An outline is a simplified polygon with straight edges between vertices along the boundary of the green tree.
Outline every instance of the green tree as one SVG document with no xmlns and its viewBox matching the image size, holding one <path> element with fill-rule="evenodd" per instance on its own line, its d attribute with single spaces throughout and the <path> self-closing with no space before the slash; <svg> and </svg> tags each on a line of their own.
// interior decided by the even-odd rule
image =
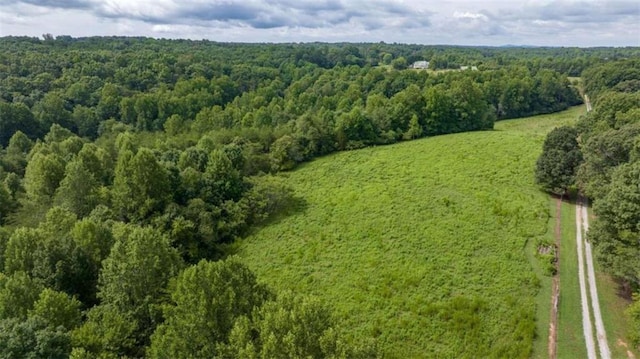
<svg viewBox="0 0 640 359">
<path fill-rule="evenodd" d="M 27 318 L 27 312 L 33 308 L 34 304 L 38 299 L 43 287 L 32 279 L 23 271 L 13 273 L 9 276 L 0 273 L 0 320 L 11 318 L 15 318 L 23 320 Z"/>
<path fill-rule="evenodd" d="M 177 252 L 170 244 L 168 238 L 150 227 L 139 227 L 131 225 L 119 226 L 115 232 L 115 242 L 108 257 L 104 261 L 99 283 L 99 297 L 103 303 L 109 303 L 114 304 L 124 311 L 134 311 L 146 310 L 149 304 L 160 302 L 164 289 L 169 279 L 178 272 L 181 266 L 181 262 Z"/>
<path fill-rule="evenodd" d="M 340 114 L 336 122 L 335 131 L 339 149 L 352 149 L 362 147 L 373 142 L 376 136 L 375 131 L 371 122 L 365 115 L 361 107 L 355 106 L 351 111 Z"/>
<path fill-rule="evenodd" d="M 10 139 L 4 155 L 0 162 L 5 169 L 10 172 L 13 172 L 22 176 L 24 173 L 27 163 L 27 155 L 31 150 L 34 144 L 23 132 L 17 131 L 12 135 Z"/>
<path fill-rule="evenodd" d="M 273 171 L 279 171 L 292 169 L 298 162 L 302 161 L 302 155 L 297 141 L 289 135 L 284 135 L 275 141 L 271 146 L 269 155 L 271 162 L 271 167 Z"/>
<path fill-rule="evenodd" d="M 71 119 L 78 131 L 78 135 L 92 139 L 96 138 L 98 134 L 99 120 L 98 116 L 96 113 L 95 108 L 87 107 L 81 105 L 76 107 L 75 106 L 71 115 Z"/>
<path fill-rule="evenodd" d="M 389 53 L 384 53 L 382 60 L 383 64 L 388 65 L 390 64 L 393 59 L 393 55 Z"/>
<path fill-rule="evenodd" d="M 174 114 L 167 119 L 164 123 L 163 128 L 166 133 L 171 136 L 175 136 L 181 133 L 185 132 L 188 127 L 186 122 L 180 115 Z"/>
<path fill-rule="evenodd" d="M 42 237 L 40 233 L 37 229 L 24 227 L 20 227 L 14 231 L 8 240 L 4 254 L 4 273 L 11 274 L 19 271 L 30 272 L 33 270 L 36 261 L 35 254 L 38 248 L 38 244 L 42 241 Z"/>
<path fill-rule="evenodd" d="M 406 69 L 408 65 L 407 60 L 403 57 L 401 56 L 391 61 L 391 65 L 394 69 L 399 70 Z"/>
<path fill-rule="evenodd" d="M 9 142 L 10 138 L 18 131 L 32 138 L 42 136 L 43 128 L 37 121 L 32 113 L 27 106 L 21 103 L 11 104 L 0 101 L 0 146 L 6 146 Z"/>
<path fill-rule="evenodd" d="M 215 150 L 211 152 L 203 178 L 204 184 L 201 194 L 201 198 L 210 203 L 218 205 L 227 200 L 238 200 L 242 194 L 245 186 L 240 173 L 233 165 L 227 154 L 222 150 Z"/>
<path fill-rule="evenodd" d="M 0 358 L 37 358 L 64 359 L 68 358 L 71 351 L 71 346 L 69 334 L 65 331 L 63 327 L 55 327 L 49 326 L 47 322 L 38 316 L 34 316 L 24 320 L 16 318 L 0 320 Z"/>
<path fill-rule="evenodd" d="M 136 333 L 138 329 L 138 324 L 128 313 L 124 313 L 114 305 L 110 304 L 96 306 L 90 309 L 87 314 L 87 318 L 83 325 L 77 328 L 71 332 L 71 341 L 74 348 L 71 358 L 104 358 L 115 359 L 134 355 L 141 356 L 141 351 L 136 340 Z"/>
<path fill-rule="evenodd" d="M 114 182 L 112 192 L 114 208 L 124 217 L 136 221 L 143 221 L 155 212 L 162 210 L 170 198 L 169 177 L 167 171 L 157 160 L 152 151 L 146 148 L 141 148 L 135 156 L 129 150 L 120 153 L 116 167 Z"/>
<path fill-rule="evenodd" d="M 66 128 L 54 122 L 49 128 L 49 132 L 45 135 L 44 139 L 46 143 L 50 144 L 55 143 L 60 143 L 70 138 L 75 136 L 73 132 Z"/>
<path fill-rule="evenodd" d="M 64 160 L 58 155 L 53 153 L 45 154 L 38 152 L 30 159 L 25 171 L 24 185 L 27 197 L 33 201 L 39 203 L 50 203 L 60 182 L 63 178 L 65 165 Z"/>
<path fill-rule="evenodd" d="M 66 128 L 71 129 L 74 127 L 71 118 L 71 113 L 66 108 L 66 103 L 62 96 L 55 92 L 48 92 L 41 101 L 34 105 L 33 111 L 35 116 L 40 122 L 44 128 L 48 128 L 54 124 L 58 124 Z"/>
<path fill-rule="evenodd" d="M 632 342 L 637 346 L 640 342 L 640 294 L 636 293 L 633 297 L 633 301 L 631 305 L 625 310 L 625 313 L 630 320 L 631 324 L 631 327 L 628 334 Z"/>
<path fill-rule="evenodd" d="M 5 219 L 13 210 L 17 205 L 17 204 L 12 195 L 7 188 L 4 183 L 0 183 L 0 225 L 5 224 Z"/>
<path fill-rule="evenodd" d="M 425 107 L 425 134 L 430 135 L 444 134 L 452 132 L 453 125 L 456 120 L 456 115 L 453 100 L 447 91 L 442 86 L 437 86 L 427 89 L 425 95 L 426 104 Z"/>
<path fill-rule="evenodd" d="M 72 160 L 67 165 L 65 171 L 65 176 L 60 183 L 60 185 L 56 191 L 54 199 L 54 203 L 68 209 L 74 213 L 80 218 L 87 216 L 99 202 L 99 183 L 88 170 L 80 160 Z"/>
<path fill-rule="evenodd" d="M 101 266 L 102 261 L 108 256 L 114 241 L 113 235 L 109 226 L 101 220 L 91 217 L 87 217 L 75 223 L 70 233 L 77 246 L 91 259 L 92 266 L 94 267 L 93 271 L 97 274 Z"/>
<path fill-rule="evenodd" d="M 598 214 L 589 232 L 589 237 L 593 242 L 597 250 L 597 255 L 600 262 L 610 273 L 631 283 L 636 287 L 640 287 L 640 265 L 636 259 L 640 256 L 640 161 L 632 164 L 623 164 L 615 170 L 605 196 L 594 201 L 594 212 Z"/>
<path fill-rule="evenodd" d="M 8 241 L 10 237 L 10 231 L 5 228 L 1 226 L 0 227 L 0 273 L 4 273 L 5 261 L 5 254 Z"/>
<path fill-rule="evenodd" d="M 544 141 L 542 153 L 537 161 L 535 173 L 536 183 L 542 187 L 545 191 L 560 195 L 565 193 L 571 186 L 575 185 L 575 180 L 577 169 L 582 161 L 582 154 L 577 141 L 577 131 L 574 127 L 565 126 L 556 128 L 549 133 Z"/>
<path fill-rule="evenodd" d="M 196 265 L 185 269 L 178 277 L 171 294 L 172 305 L 165 307 L 165 323 L 159 326 L 153 336 L 148 353 L 151 358 L 193 358 L 214 357 L 218 355 L 218 346 L 228 341 L 228 337 L 236 319 L 242 316 L 248 316 L 254 308 L 259 307 L 268 296 L 266 289 L 258 284 L 254 274 L 236 259 L 232 258 L 224 261 L 214 262 L 202 261 Z"/>
<path fill-rule="evenodd" d="M 407 130 L 403 135 L 404 139 L 408 140 L 415 139 L 421 137 L 423 133 L 423 129 L 420 123 L 419 122 L 417 115 L 414 114 L 411 119 L 409 123 L 409 126 Z"/>
<path fill-rule="evenodd" d="M 94 179 L 98 180 L 100 184 L 105 185 L 110 184 L 113 176 L 114 166 L 114 162 L 110 154 L 105 150 L 92 143 L 85 143 L 77 156 L 76 160 L 80 161 L 85 169 L 91 174 Z"/>
<path fill-rule="evenodd" d="M 55 291 L 46 287 L 40 294 L 39 298 L 34 304 L 33 309 L 28 313 L 28 317 L 37 316 L 43 319 L 49 326 L 54 328 L 63 327 L 68 331 L 73 329 L 80 325 L 81 321 L 81 302 L 65 293 Z"/>
<path fill-rule="evenodd" d="M 28 273 L 33 279 L 46 286 L 73 295 L 78 295 L 83 302 L 91 303 L 95 296 L 95 285 L 97 278 L 97 272 L 91 269 L 89 256 L 81 250 L 70 236 L 70 232 L 76 221 L 76 216 L 72 213 L 59 207 L 54 207 L 46 213 L 46 218 L 36 229 L 30 228 L 18 228 L 10 238 L 7 244 L 5 270 L 9 274 L 21 271 Z"/>
<path fill-rule="evenodd" d="M 582 133 L 581 135 L 583 139 L 581 150 L 584 155 L 584 162 L 580 167 L 577 176 L 577 180 L 586 195 L 592 198 L 601 198 L 606 194 L 607 186 L 611 181 L 611 177 L 613 170 L 622 164 L 628 163 L 631 159 L 631 154 L 636 140 L 640 135 L 640 122 L 627 125 L 619 129 L 608 129 L 601 132 L 592 133 L 585 139 Z"/>
<path fill-rule="evenodd" d="M 160 305 L 168 299 L 165 293 L 169 279 L 176 275 L 182 267 L 181 259 L 176 249 L 171 246 L 167 237 L 156 230 L 148 227 L 143 228 L 131 225 L 120 225 L 114 229 L 115 242 L 108 257 L 104 260 L 98 286 L 98 297 L 101 301 L 100 306 L 108 306 L 97 311 L 94 317 L 90 317 L 85 329 L 79 330 L 87 336 L 100 336 L 103 331 L 115 331 L 111 335 L 123 335 L 127 337 L 113 338 L 113 341 L 123 343 L 135 343 L 132 347 L 117 348 L 116 352 L 125 351 L 130 355 L 140 355 L 142 348 L 148 344 L 149 337 L 161 320 Z M 131 322 L 134 329 L 126 324 L 123 329 L 120 319 L 114 319 L 114 328 L 99 328 L 103 323 L 90 321 L 103 318 L 105 313 L 117 311 L 122 320 Z"/>
<path fill-rule="evenodd" d="M 296 295 L 291 292 L 285 292 L 278 295 L 276 300 L 268 301 L 261 307 L 253 312 L 253 324 L 245 317 L 241 317 L 236 323 L 230 335 L 229 344 L 223 347 L 224 358 L 248 357 L 246 358 L 371 358 L 376 356 L 374 347 L 364 350 L 349 344 L 339 332 L 338 324 L 335 320 L 329 308 L 317 299 L 313 297 Z"/>
<path fill-rule="evenodd" d="M 389 102 L 391 126 L 396 132 L 403 133 L 407 131 L 411 118 L 415 115 L 420 121 L 424 116 L 425 100 L 418 85 L 412 84 L 392 97 Z"/>
<path fill-rule="evenodd" d="M 450 87 L 449 92 L 453 101 L 453 106 L 455 110 L 455 120 L 453 123 L 453 132 L 484 130 L 493 129 L 495 117 L 495 113 L 490 107 L 484 96 L 482 91 L 478 84 L 473 82 L 467 77 L 459 81 L 454 82 Z"/>
<path fill-rule="evenodd" d="M 96 109 L 98 117 L 102 120 L 106 120 L 112 118 L 118 119 L 120 114 L 119 108 L 121 99 L 121 89 L 117 85 L 110 83 L 106 83 L 102 88 L 99 102 Z"/>
</svg>

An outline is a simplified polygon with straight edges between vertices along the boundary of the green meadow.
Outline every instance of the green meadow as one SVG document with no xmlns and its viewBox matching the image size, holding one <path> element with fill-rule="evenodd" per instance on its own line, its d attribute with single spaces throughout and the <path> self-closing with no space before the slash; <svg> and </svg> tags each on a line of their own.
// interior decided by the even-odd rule
<svg viewBox="0 0 640 359">
<path fill-rule="evenodd" d="M 561 113 L 496 123 L 496 130 L 441 136 L 335 154 L 306 163 L 293 172 L 281 174 L 293 189 L 299 204 L 296 209 L 255 231 L 238 245 L 238 253 L 263 282 L 278 290 L 288 289 L 318 296 L 333 308 L 349 338 L 356 341 L 372 338 L 386 358 L 489 358 L 493 357 L 524 358 L 543 352 L 547 332 L 539 333 L 548 321 L 548 299 L 541 298 L 539 292 L 548 293 L 549 277 L 544 277 L 535 252 L 540 242 L 553 242 L 553 232 L 549 230 L 550 209 L 548 197 L 534 186 L 533 169 L 546 133 L 556 126 L 573 122 L 584 108 L 575 107 Z"/>
</svg>

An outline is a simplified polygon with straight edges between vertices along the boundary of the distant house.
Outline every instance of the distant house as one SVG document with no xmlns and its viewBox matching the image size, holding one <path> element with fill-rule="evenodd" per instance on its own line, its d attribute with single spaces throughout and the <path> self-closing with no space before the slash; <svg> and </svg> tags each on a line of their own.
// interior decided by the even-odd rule
<svg viewBox="0 0 640 359">
<path fill-rule="evenodd" d="M 478 70 L 477 66 L 460 66 L 460 70 L 464 71 L 465 70 L 469 70 L 469 69 L 473 71 L 478 71 Z"/>
<path fill-rule="evenodd" d="M 414 69 L 428 69 L 429 67 L 429 62 L 427 61 L 417 61 L 413 63 L 411 67 Z"/>
</svg>

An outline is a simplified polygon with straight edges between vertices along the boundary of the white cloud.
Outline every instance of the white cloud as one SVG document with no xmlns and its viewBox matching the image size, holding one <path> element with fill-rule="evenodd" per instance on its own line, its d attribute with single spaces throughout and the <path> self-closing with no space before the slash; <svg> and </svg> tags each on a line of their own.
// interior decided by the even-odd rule
<svg viewBox="0 0 640 359">
<path fill-rule="evenodd" d="M 452 14 L 455 19 L 467 19 L 480 20 L 487 21 L 488 19 L 489 18 L 485 15 L 480 13 L 462 12 L 456 11 Z"/>
<path fill-rule="evenodd" d="M 0 0 L 0 35 L 23 35 L 38 36 L 45 32 L 75 36 L 114 35 L 159 36 L 173 38 L 207 38 L 219 41 L 272 41 L 276 42 L 307 41 L 376 41 L 419 43 L 476 45 L 522 44 L 572 46 L 640 45 L 640 3 L 636 0 L 552 0 L 519 2 L 502 0 L 453 0 L 437 2 L 427 2 L 416 0 L 127 0 Z"/>
</svg>

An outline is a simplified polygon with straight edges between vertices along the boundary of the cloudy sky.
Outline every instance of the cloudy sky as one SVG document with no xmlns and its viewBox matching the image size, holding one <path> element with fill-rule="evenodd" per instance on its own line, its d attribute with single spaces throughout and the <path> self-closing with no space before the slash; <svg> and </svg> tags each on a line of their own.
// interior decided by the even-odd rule
<svg viewBox="0 0 640 359">
<path fill-rule="evenodd" d="M 434 1 L 416 0 L 143 0 L 0 0 L 0 36 L 13 35 L 40 36 L 45 33 L 78 37 L 99 35 L 142 36 L 161 38 L 182 38 L 250 42 L 307 42 L 311 41 L 392 42 L 428 44 L 486 45 L 601 46 L 640 46 L 640 0 L 559 0 L 551 1 L 485 0 L 481 1 L 465 0 Z"/>
</svg>

